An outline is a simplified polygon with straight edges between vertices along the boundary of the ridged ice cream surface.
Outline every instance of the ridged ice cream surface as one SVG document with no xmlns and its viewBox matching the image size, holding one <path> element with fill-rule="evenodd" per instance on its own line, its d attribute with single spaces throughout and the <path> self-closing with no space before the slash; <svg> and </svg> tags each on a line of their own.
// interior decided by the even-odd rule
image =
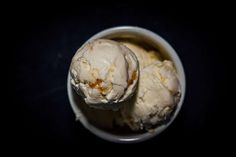
<svg viewBox="0 0 236 157">
<path fill-rule="evenodd" d="M 134 53 L 124 45 L 114 41 L 105 39 L 98 39 L 93 41 L 88 42 L 77 51 L 72 60 L 70 68 L 71 79 L 71 83 L 75 90 L 84 98 L 85 102 L 91 106 L 96 108 L 107 109 L 117 109 L 117 103 L 125 100 L 132 96 L 136 88 L 139 76 L 139 72 L 138 63 L 137 59 Z"/>
</svg>

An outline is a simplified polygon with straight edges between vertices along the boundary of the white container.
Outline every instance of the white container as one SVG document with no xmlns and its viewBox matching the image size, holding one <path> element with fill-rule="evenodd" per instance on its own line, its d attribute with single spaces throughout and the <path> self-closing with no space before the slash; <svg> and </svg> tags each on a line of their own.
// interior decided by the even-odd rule
<svg viewBox="0 0 236 157">
<path fill-rule="evenodd" d="M 185 96 L 186 84 L 185 75 L 183 67 L 181 62 L 176 52 L 170 45 L 170 44 L 157 34 L 143 28 L 130 26 L 119 26 L 117 27 L 110 28 L 100 32 L 91 37 L 88 41 L 101 38 L 105 38 L 109 39 L 113 38 L 128 37 L 136 39 L 142 42 L 142 41 L 156 48 L 169 59 L 174 62 L 180 80 L 181 88 L 181 98 L 174 113 L 171 118 L 170 121 L 154 129 L 153 132 L 136 133 L 122 134 L 115 133 L 98 127 L 92 124 L 81 109 L 80 104 L 84 103 L 77 98 L 79 97 L 72 88 L 70 81 L 70 76 L 68 73 L 67 87 L 69 99 L 72 108 L 77 120 L 79 120 L 84 126 L 87 129 L 99 137 L 106 140 L 119 143 L 134 143 L 139 142 L 150 139 L 159 134 L 163 131 L 171 124 L 178 114 L 181 108 Z"/>
</svg>

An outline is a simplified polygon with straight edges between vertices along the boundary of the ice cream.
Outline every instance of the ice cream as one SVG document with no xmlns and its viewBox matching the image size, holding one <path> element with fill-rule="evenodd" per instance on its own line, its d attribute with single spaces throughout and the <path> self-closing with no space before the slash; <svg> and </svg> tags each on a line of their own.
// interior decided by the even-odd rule
<svg viewBox="0 0 236 157">
<path fill-rule="evenodd" d="M 152 50 L 147 50 L 140 46 L 131 42 L 125 41 L 121 41 L 121 43 L 125 45 L 127 47 L 134 52 L 139 62 L 139 66 L 141 70 L 142 69 L 149 65 L 158 60 L 161 60 L 160 54 L 156 51 Z"/>
<path fill-rule="evenodd" d="M 94 123 L 99 121 L 100 126 L 109 126 L 111 129 L 113 125 L 113 118 L 119 126 L 127 125 L 132 131 L 146 130 L 148 131 L 166 122 L 174 111 L 180 99 L 180 85 L 174 65 L 170 60 L 164 60 L 156 49 L 146 49 L 139 45 L 126 41 L 115 41 L 104 39 L 98 39 L 87 43 L 77 51 L 72 60 L 70 68 L 71 80 L 71 84 L 77 92 L 85 101 L 89 106 L 85 111 L 89 110 L 88 114 Z M 96 109 L 110 109 L 115 111 L 104 112 Z M 109 118 L 94 118 L 98 115 L 97 117 L 111 117 Z M 90 109 L 89 107 L 97 108 L 95 109 Z"/>
<path fill-rule="evenodd" d="M 119 106 L 118 102 L 122 102 L 131 97 L 136 89 L 139 76 L 139 72 L 138 63 L 137 59 L 134 53 L 124 45 L 114 41 L 110 40 L 103 39 L 99 39 L 87 43 L 81 48 L 77 51 L 72 60 L 70 68 L 71 79 L 71 83 L 74 88 L 84 99 L 86 103 L 95 108 L 106 109 L 111 109 L 116 110 Z"/>
<path fill-rule="evenodd" d="M 140 130 L 149 130 L 160 124 L 164 123 L 170 116 L 172 112 L 175 108 L 179 100 L 180 96 L 180 84 L 174 67 L 172 62 L 166 60 L 162 62 L 160 61 L 156 61 L 150 65 L 146 67 L 140 71 L 140 76 L 139 80 L 138 91 L 133 101 L 131 101 L 122 106 L 120 110 L 122 119 L 124 123 L 128 125 L 133 131 Z"/>
</svg>

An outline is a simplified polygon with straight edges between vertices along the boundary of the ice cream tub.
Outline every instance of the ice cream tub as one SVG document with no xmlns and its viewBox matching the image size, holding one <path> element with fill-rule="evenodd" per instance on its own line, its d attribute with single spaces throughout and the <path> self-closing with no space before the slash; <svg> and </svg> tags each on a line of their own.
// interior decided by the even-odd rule
<svg viewBox="0 0 236 157">
<path fill-rule="evenodd" d="M 181 96 L 176 107 L 167 123 L 159 125 L 150 131 L 133 131 L 126 127 L 127 126 L 122 127 L 118 126 L 114 121 L 119 115 L 118 111 L 104 110 L 99 110 L 92 108 L 88 107 L 78 94 L 74 91 L 70 82 L 71 78 L 70 73 L 68 75 L 67 86 L 69 101 L 77 121 L 81 122 L 84 127 L 92 133 L 101 138 L 112 142 L 121 143 L 134 143 L 144 141 L 152 138 L 159 134 L 167 128 L 174 120 L 178 114 L 180 110 L 184 100 L 186 87 L 186 83 L 184 69 L 180 59 L 176 52 L 171 45 L 156 33 L 155 33 L 143 28 L 131 26 L 119 26 L 104 30 L 96 34 L 89 39 L 85 43 L 98 39 L 109 39 L 120 42 L 131 41 L 136 44 L 141 46 L 148 50 L 151 49 L 156 50 L 161 54 L 159 54 L 162 59 L 167 59 L 173 62 L 175 68 L 179 79 Z"/>
</svg>

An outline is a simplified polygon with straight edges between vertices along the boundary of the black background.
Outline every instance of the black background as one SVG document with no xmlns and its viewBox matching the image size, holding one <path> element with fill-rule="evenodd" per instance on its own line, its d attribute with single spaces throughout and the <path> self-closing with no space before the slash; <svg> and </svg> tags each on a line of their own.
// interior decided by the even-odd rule
<svg viewBox="0 0 236 157">
<path fill-rule="evenodd" d="M 167 145 L 178 146 L 180 140 L 183 145 L 193 145 L 201 141 L 201 146 L 211 144 L 218 145 L 218 140 L 226 138 L 223 132 L 228 127 L 223 122 L 222 116 L 225 110 L 220 107 L 227 106 L 228 102 L 222 98 L 227 92 L 229 85 L 227 73 L 227 68 L 225 56 L 223 36 L 227 30 L 227 13 L 223 14 L 219 11 L 222 7 L 204 7 L 203 5 L 195 6 L 195 4 L 185 7 L 171 7 L 168 5 L 136 6 L 125 4 L 115 4 L 103 6 L 79 5 L 70 10 L 63 8 L 57 9 L 53 8 L 27 7 L 15 11 L 8 20 L 11 31 L 11 42 L 13 46 L 9 48 L 13 50 L 13 67 L 14 75 L 9 78 L 13 80 L 14 98 L 11 97 L 11 103 L 15 105 L 16 117 L 10 122 L 14 122 L 14 134 L 17 137 L 12 141 L 22 144 L 47 146 L 58 145 L 85 145 L 88 141 L 92 143 L 108 145 L 117 145 L 100 139 L 85 129 L 79 122 L 75 122 L 75 118 L 69 103 L 67 95 L 66 84 L 67 74 L 71 59 L 75 52 L 88 38 L 102 30 L 111 27 L 125 25 L 140 26 L 157 33 L 169 42 L 177 52 L 182 62 L 186 72 L 187 88 L 185 100 L 182 108 L 177 118 L 169 128 L 158 136 L 148 141 L 139 144 L 139 145 L 152 144 L 160 148 L 164 147 Z M 224 124 L 224 130 L 218 124 Z"/>
</svg>

